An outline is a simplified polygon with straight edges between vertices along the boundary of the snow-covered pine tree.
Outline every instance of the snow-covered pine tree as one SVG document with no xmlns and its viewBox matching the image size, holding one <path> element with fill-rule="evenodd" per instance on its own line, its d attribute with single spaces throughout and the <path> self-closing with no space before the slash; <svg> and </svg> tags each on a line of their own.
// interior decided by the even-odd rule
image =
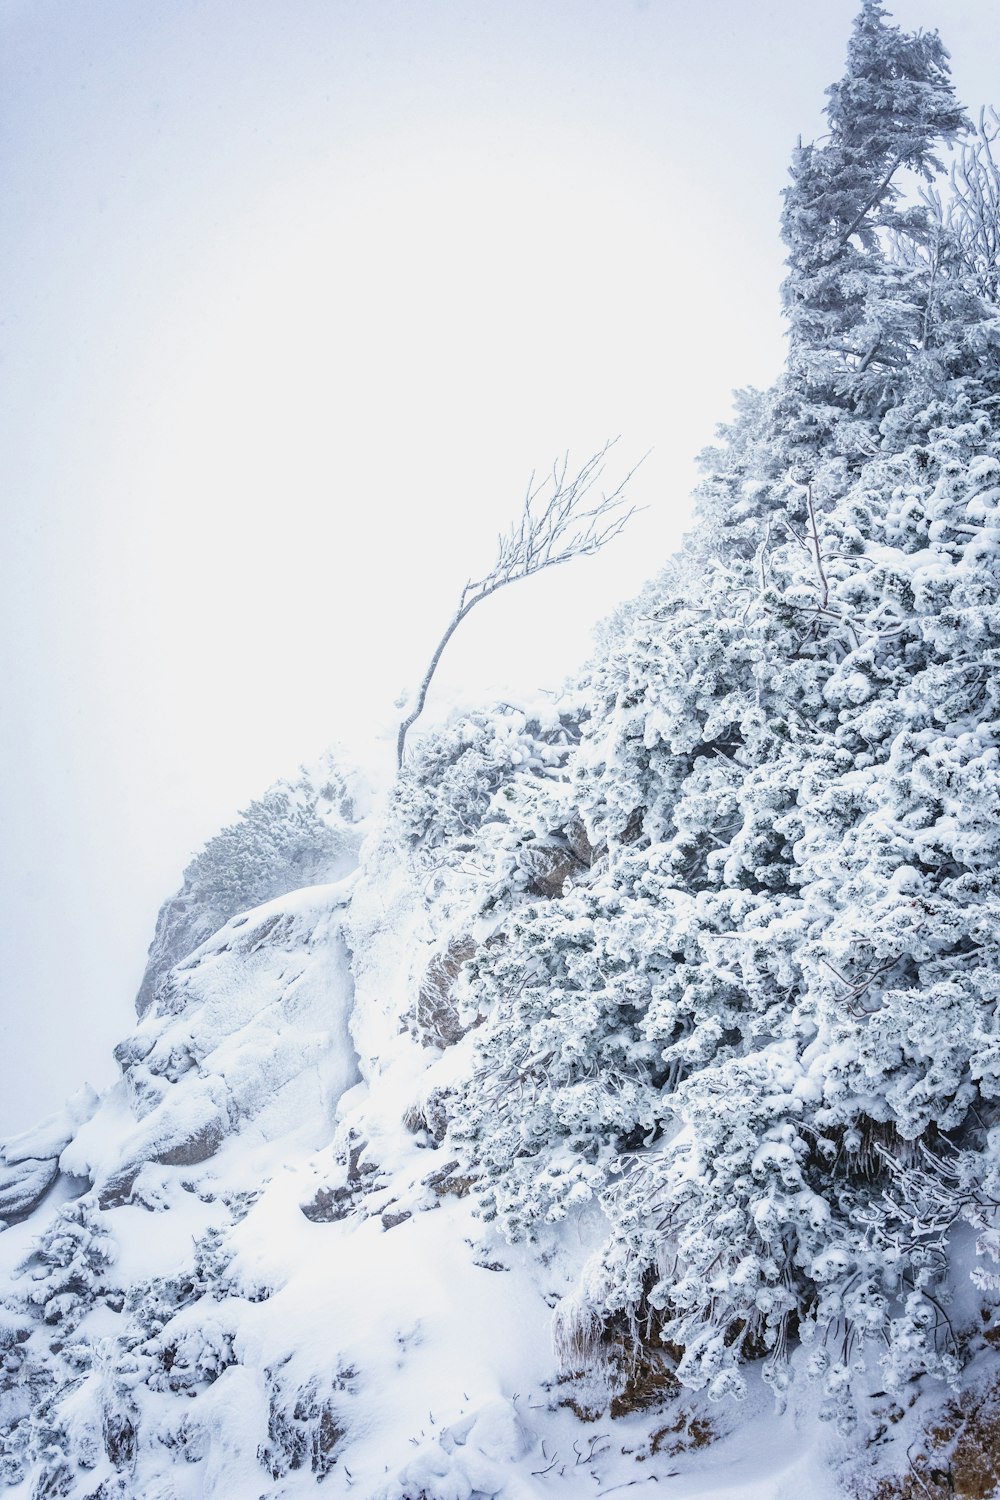
<svg viewBox="0 0 1000 1500">
<path fill-rule="evenodd" d="M 889 24 L 880 0 L 865 0 L 851 33 L 845 76 L 828 90 L 828 132 L 820 141 L 796 146 L 784 199 L 781 231 L 789 254 L 782 298 L 789 329 L 789 355 L 785 371 L 767 397 L 744 393 L 739 423 L 721 431 L 727 446 L 703 456 L 709 475 L 702 494 L 703 507 L 711 508 L 722 544 L 753 554 L 769 517 L 807 524 L 803 483 L 810 480 L 821 508 L 825 491 L 842 489 L 878 445 L 880 420 L 902 396 L 910 378 L 912 357 L 928 340 L 928 322 L 940 287 L 925 256 L 911 253 L 934 237 L 925 203 L 904 200 L 902 182 L 928 180 L 942 168 L 938 152 L 969 125 L 949 82 L 948 56 L 936 32 L 908 34 Z"/>
<path fill-rule="evenodd" d="M 936 33 L 905 34 L 888 23 L 880 0 L 864 0 L 849 43 L 846 74 L 828 92 L 829 135 L 821 142 L 796 149 L 781 222 L 790 266 L 783 293 L 790 337 L 789 380 L 800 389 L 803 412 L 787 436 L 805 449 L 830 439 L 829 410 L 878 416 L 898 387 L 896 382 L 920 339 L 922 291 L 884 249 L 886 231 L 920 238 L 926 231 L 926 214 L 919 205 L 901 209 L 900 177 L 905 171 L 927 179 L 942 168 L 936 151 L 968 124 L 953 94 L 944 47 Z"/>
</svg>

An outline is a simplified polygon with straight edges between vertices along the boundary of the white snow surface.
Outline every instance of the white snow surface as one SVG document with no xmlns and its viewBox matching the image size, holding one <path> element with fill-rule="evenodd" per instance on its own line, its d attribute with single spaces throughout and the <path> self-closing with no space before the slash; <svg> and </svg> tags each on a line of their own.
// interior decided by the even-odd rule
<svg viewBox="0 0 1000 1500">
<path fill-rule="evenodd" d="M 99 1102 L 97 1094 L 89 1085 L 84 1084 L 70 1096 L 61 1110 L 45 1118 L 32 1128 L 7 1139 L 0 1146 L 0 1160 L 11 1165 L 31 1159 L 45 1159 L 56 1158 L 74 1137 L 78 1130 L 91 1117 Z"/>
<path fill-rule="evenodd" d="M 64 1113 L 4 1145 L 5 1155 L 59 1152 L 64 1175 L 33 1216 L 0 1235 L 0 1300 L 15 1309 L 51 1276 L 37 1250 L 59 1215 L 85 1205 L 108 1240 L 108 1266 L 82 1275 L 86 1289 L 58 1329 L 42 1322 L 19 1347 L 44 1394 L 49 1448 L 36 1433 L 11 1496 L 34 1497 L 41 1463 L 72 1500 L 128 1495 L 150 1500 L 248 1500 L 325 1493 L 369 1500 L 538 1500 L 610 1495 L 743 1500 L 831 1500 L 839 1493 L 828 1462 L 832 1434 L 815 1419 L 807 1386 L 779 1416 L 759 1383 L 740 1408 L 711 1409 L 694 1396 L 614 1419 L 585 1420 L 571 1408 L 551 1342 L 552 1307 L 577 1279 L 603 1227 L 585 1216 L 534 1245 L 509 1246 L 478 1218 L 429 1133 L 405 1128 L 402 1116 L 460 1069 L 470 1037 L 443 1051 L 420 1043 L 400 1021 L 436 941 L 419 885 L 374 828 L 359 869 L 342 882 L 298 891 L 234 918 L 174 970 L 166 1002 L 153 1007 L 119 1049 L 123 1079 L 101 1099 L 75 1095 Z M 713 1442 L 691 1445 L 683 1436 L 697 1417 L 712 1422 Z"/>
</svg>

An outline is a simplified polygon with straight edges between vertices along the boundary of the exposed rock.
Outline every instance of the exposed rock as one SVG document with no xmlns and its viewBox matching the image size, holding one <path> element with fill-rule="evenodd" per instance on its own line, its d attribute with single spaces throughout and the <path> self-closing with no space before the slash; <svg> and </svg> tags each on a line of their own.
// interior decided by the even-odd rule
<svg viewBox="0 0 1000 1500">
<path fill-rule="evenodd" d="M 909 1470 L 898 1475 L 881 1477 L 873 1493 L 873 1500 L 976 1500 L 992 1500 L 1000 1491 L 1000 1379 L 982 1388 L 968 1390 L 942 1407 L 926 1424 L 907 1452 Z"/>
<path fill-rule="evenodd" d="M 424 1185 L 430 1187 L 437 1196 L 447 1196 L 466 1197 L 475 1181 L 473 1177 L 462 1175 L 458 1172 L 460 1162 L 453 1160 L 423 1179 Z"/>
<path fill-rule="evenodd" d="M 354 1212 L 362 1199 L 385 1188 L 386 1178 L 375 1161 L 361 1159 L 368 1145 L 365 1140 L 351 1135 L 345 1156 L 340 1157 L 339 1168 L 344 1174 L 344 1181 L 336 1185 L 326 1183 L 318 1188 L 313 1198 L 299 1207 L 305 1217 L 314 1223 L 331 1223 L 344 1219 Z"/>
<path fill-rule="evenodd" d="M 301 1206 L 301 1211 L 306 1218 L 315 1223 L 331 1223 L 344 1219 L 352 1212 L 355 1200 L 352 1190 L 346 1186 L 331 1188 L 324 1186 L 319 1188 L 313 1198 Z"/>
<path fill-rule="evenodd" d="M 36 1160 L 30 1158 L 0 1167 L 0 1218 L 9 1222 L 23 1217 L 28 1214 L 39 1204 L 58 1176 L 59 1168 L 57 1159 Z"/>
<path fill-rule="evenodd" d="M 461 1022 L 455 995 L 455 985 L 463 966 L 475 953 L 477 945 L 469 935 L 462 935 L 448 941 L 445 947 L 433 955 L 428 964 L 419 987 L 414 1019 L 416 1033 L 424 1045 L 444 1047 L 457 1042 L 470 1029 Z"/>
<path fill-rule="evenodd" d="M 163 1165 L 186 1166 L 198 1164 L 205 1161 L 215 1153 L 225 1136 L 225 1128 L 221 1119 L 209 1121 L 190 1136 L 174 1145 L 156 1153 L 154 1160 Z"/>
<path fill-rule="evenodd" d="M 412 1217 L 412 1213 L 409 1209 L 396 1212 L 391 1211 L 382 1214 L 381 1219 L 382 1225 L 385 1230 L 389 1230 L 403 1223 Z"/>
<path fill-rule="evenodd" d="M 521 862 L 530 874 L 534 887 L 544 898 L 551 899 L 561 896 L 568 880 L 578 878 L 591 868 L 595 853 L 581 822 L 574 821 L 568 826 L 525 845 L 520 854 Z"/>
</svg>

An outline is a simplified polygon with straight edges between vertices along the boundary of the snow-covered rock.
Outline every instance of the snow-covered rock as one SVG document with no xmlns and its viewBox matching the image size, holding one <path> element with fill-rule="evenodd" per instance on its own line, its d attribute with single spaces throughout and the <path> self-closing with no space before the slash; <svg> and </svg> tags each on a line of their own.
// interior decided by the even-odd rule
<svg viewBox="0 0 1000 1500">
<path fill-rule="evenodd" d="M 158 999 L 117 1050 L 123 1073 L 122 1082 L 62 1151 L 63 1170 L 91 1179 L 104 1205 L 125 1202 L 144 1163 L 185 1169 L 208 1161 L 231 1135 L 253 1121 L 255 1138 L 273 1139 L 311 1122 L 320 1142 L 331 1124 L 338 1098 L 357 1079 L 357 1065 L 348 1033 L 353 991 L 343 925 L 350 887 L 336 884 L 300 890 L 235 917 L 165 977 Z"/>
<path fill-rule="evenodd" d="M 45 1118 L 33 1128 L 4 1140 L 0 1146 L 0 1159 L 8 1165 L 31 1159 L 57 1159 L 64 1148 L 84 1123 L 91 1118 L 99 1102 L 98 1095 L 89 1085 L 84 1085 L 72 1094 L 61 1110 Z"/>
</svg>

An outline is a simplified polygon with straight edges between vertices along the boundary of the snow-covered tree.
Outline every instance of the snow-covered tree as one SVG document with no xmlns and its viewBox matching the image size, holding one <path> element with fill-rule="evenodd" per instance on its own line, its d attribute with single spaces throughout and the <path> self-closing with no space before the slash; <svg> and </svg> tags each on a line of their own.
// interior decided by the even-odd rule
<svg viewBox="0 0 1000 1500">
<path fill-rule="evenodd" d="M 790 332 L 790 377 L 803 385 L 812 414 L 814 440 L 826 432 L 822 408 L 879 411 L 917 340 L 921 290 L 884 251 L 885 230 L 922 236 L 927 217 L 919 207 L 901 208 L 900 178 L 905 171 L 927 179 L 942 166 L 935 152 L 967 123 L 952 91 L 945 49 L 936 33 L 905 34 L 889 24 L 879 0 L 865 0 L 852 32 L 844 78 L 828 90 L 829 135 L 821 142 L 796 148 L 781 226 L 789 252 L 784 297 Z M 790 435 L 808 447 L 806 428 Z"/>
<path fill-rule="evenodd" d="M 933 295 L 931 261 L 898 256 L 889 233 L 925 236 L 927 215 L 900 208 L 898 174 L 932 172 L 935 146 L 962 126 L 937 36 L 904 37 L 869 0 L 856 23 L 845 79 L 831 91 L 829 141 L 798 155 L 784 220 L 792 267 L 786 292 L 792 335 L 788 368 L 772 392 L 744 396 L 689 556 L 623 623 L 589 673 L 589 703 L 562 816 L 579 818 L 595 856 L 563 891 L 508 904 L 498 932 L 466 968 L 468 1006 L 479 1017 L 474 1074 L 451 1101 L 451 1137 L 478 1171 L 481 1208 L 517 1237 L 597 1200 L 610 1223 L 606 1250 L 564 1318 L 587 1331 L 621 1319 L 679 1351 L 679 1378 L 718 1397 L 740 1389 L 740 1360 L 764 1355 L 779 1386 L 789 1346 L 813 1343 L 812 1365 L 844 1418 L 858 1363 L 882 1359 L 884 1381 L 898 1386 L 919 1370 L 951 1374 L 959 1349 L 946 1309 L 950 1272 L 946 1234 L 934 1256 L 920 1239 L 893 1231 L 884 1199 L 901 1167 L 961 1148 L 973 1177 L 993 1171 L 988 1136 L 1000 1091 L 995 1021 L 1000 935 L 994 878 L 1000 856 L 1000 543 L 1000 440 L 992 310 L 952 262 L 948 293 L 933 310 L 939 342 L 923 336 Z M 530 847 L 538 816 L 513 797 L 507 859 Z"/>
<path fill-rule="evenodd" d="M 769 393 L 741 393 L 736 422 L 721 430 L 724 445 L 703 455 L 708 475 L 700 496 L 708 530 L 699 545 L 753 553 L 763 543 L 768 524 L 807 526 L 804 485 L 811 481 L 817 503 L 825 509 L 827 494 L 843 489 L 880 444 L 880 421 L 905 397 L 913 379 L 913 357 L 932 342 L 931 323 L 945 315 L 954 320 L 959 310 L 942 294 L 941 245 L 925 201 L 912 188 L 941 170 L 939 153 L 968 123 L 953 93 L 945 50 L 936 32 L 908 34 L 891 25 L 879 0 L 865 0 L 852 31 L 844 77 L 828 90 L 828 134 L 795 148 L 781 218 L 789 271 L 781 292 L 790 335 L 787 367 Z M 967 308 L 968 294 L 962 298 L 964 323 L 980 314 Z"/>
</svg>

